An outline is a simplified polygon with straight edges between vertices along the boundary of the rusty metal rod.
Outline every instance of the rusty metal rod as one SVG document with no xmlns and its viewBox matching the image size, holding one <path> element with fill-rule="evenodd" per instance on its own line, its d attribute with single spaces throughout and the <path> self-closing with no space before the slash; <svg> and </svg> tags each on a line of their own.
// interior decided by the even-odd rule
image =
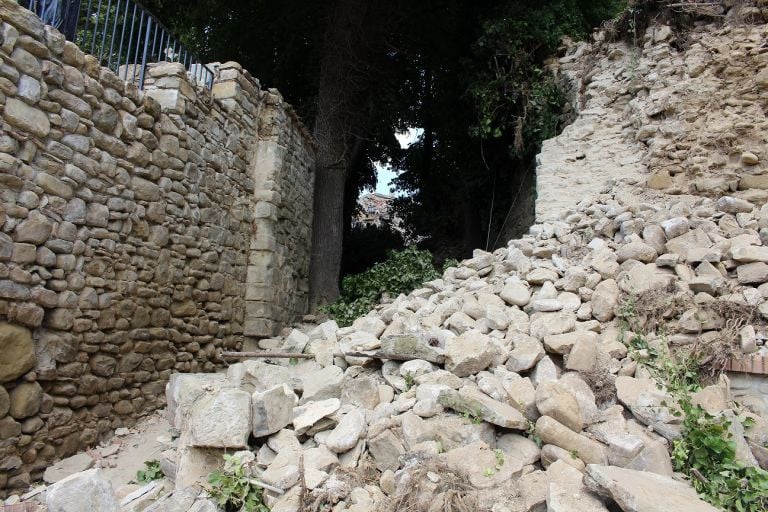
<svg viewBox="0 0 768 512">
<path fill-rule="evenodd" d="M 310 359 L 316 357 L 312 354 L 297 353 L 285 352 L 270 352 L 266 351 L 252 352 L 235 352 L 225 351 L 221 353 L 221 358 L 247 358 L 251 357 L 256 358 L 299 358 Z"/>
</svg>

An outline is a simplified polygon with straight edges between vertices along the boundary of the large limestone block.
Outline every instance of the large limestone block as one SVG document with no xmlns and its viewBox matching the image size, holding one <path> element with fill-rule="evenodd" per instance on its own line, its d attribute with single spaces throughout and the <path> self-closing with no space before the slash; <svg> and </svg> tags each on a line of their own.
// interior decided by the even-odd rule
<svg viewBox="0 0 768 512">
<path fill-rule="evenodd" d="M 10 124 L 39 137 L 44 137 L 50 133 L 50 123 L 46 113 L 23 102 L 15 98 L 7 98 L 3 114 L 3 118 Z"/>
<path fill-rule="evenodd" d="M 0 382 L 6 382 L 14 380 L 33 368 L 37 361 L 35 350 L 30 331 L 26 328 L 9 324 L 4 322 L 0 322 L 0 352 L 4 356 L 0 358 Z"/>
<path fill-rule="evenodd" d="M 80 512 L 85 511 L 116 512 L 120 511 L 119 503 L 114 493 L 110 482 L 103 478 L 99 469 L 92 469 L 74 474 L 61 480 L 48 488 L 46 495 L 46 505 L 49 512 Z"/>
<path fill-rule="evenodd" d="M 528 422 L 521 412 L 505 403 L 497 401 L 489 397 L 473 386 L 467 385 L 458 391 L 448 390 L 441 393 L 438 399 L 439 404 L 461 413 L 476 417 L 500 427 L 524 430 L 528 428 Z"/>
<path fill-rule="evenodd" d="M 349 451 L 355 446 L 365 430 L 366 424 L 366 418 L 365 411 L 361 409 L 354 409 L 342 417 L 342 418 L 334 429 L 326 438 L 325 443 L 332 452 L 339 453 L 343 453 Z"/>
<path fill-rule="evenodd" d="M 177 457 L 175 484 L 175 489 L 179 490 L 194 485 L 198 485 L 202 482 L 207 481 L 208 475 L 215 470 L 220 468 L 223 462 L 222 454 L 221 450 L 212 448 L 199 448 L 191 446 L 180 446 Z"/>
<path fill-rule="evenodd" d="M 465 377 L 479 372 L 487 368 L 491 364 L 494 354 L 494 350 L 489 338 L 478 331 L 471 330 L 464 333 L 460 336 L 454 337 L 447 340 L 445 350 L 446 358 L 445 369 L 460 377 Z"/>
<path fill-rule="evenodd" d="M 563 386 L 556 382 L 543 382 L 536 390 L 535 396 L 537 408 L 541 414 L 552 417 L 572 430 L 580 433 L 584 426 L 584 419 L 578 402 L 574 396 Z"/>
<path fill-rule="evenodd" d="M 225 376 L 221 374 L 172 374 L 166 387 L 166 391 L 167 411 L 169 420 L 176 429 L 181 430 L 183 422 L 185 416 L 189 414 L 194 403 L 199 398 L 209 389 L 213 386 L 219 386 L 223 383 Z"/>
<path fill-rule="evenodd" d="M 546 416 L 541 416 L 536 423 L 536 432 L 540 437 L 544 443 L 552 444 L 575 454 L 586 463 L 599 464 L 604 464 L 607 460 L 606 448 L 601 444 L 575 432 L 553 418 Z"/>
<path fill-rule="evenodd" d="M 637 471 L 611 466 L 605 466 L 594 464 L 588 464 L 585 479 L 585 483 L 590 490 L 611 498 L 619 505 L 624 512 L 717 512 L 718 509 L 701 500 L 694 489 L 687 484 L 655 473 Z"/>
<path fill-rule="evenodd" d="M 314 401 L 340 397 L 344 378 L 344 372 L 340 367 L 334 366 L 328 366 L 319 370 L 305 373 L 301 375 L 303 386 L 303 391 L 301 399 L 301 403 L 306 403 L 310 401 Z"/>
<path fill-rule="evenodd" d="M 252 408 L 253 436 L 258 437 L 267 436 L 279 431 L 293 421 L 293 409 L 298 403 L 298 398 L 291 388 L 285 384 L 281 384 L 263 392 L 257 391 L 252 394 Z"/>
<path fill-rule="evenodd" d="M 612 320 L 615 314 L 615 309 L 619 301 L 620 295 L 620 291 L 616 281 L 611 279 L 602 282 L 596 287 L 591 299 L 592 311 L 594 318 L 602 322 L 606 322 Z"/>
<path fill-rule="evenodd" d="M 43 388 L 36 382 L 26 382 L 18 385 L 10 392 L 10 415 L 16 419 L 21 419 L 33 416 L 40 410 L 41 402 L 43 395 Z"/>
<path fill-rule="evenodd" d="M 189 423 L 189 442 L 191 446 L 221 448 L 247 448 L 251 429 L 251 395 L 245 391 L 234 389 L 223 389 L 216 392 L 203 396 L 194 403 Z"/>
</svg>

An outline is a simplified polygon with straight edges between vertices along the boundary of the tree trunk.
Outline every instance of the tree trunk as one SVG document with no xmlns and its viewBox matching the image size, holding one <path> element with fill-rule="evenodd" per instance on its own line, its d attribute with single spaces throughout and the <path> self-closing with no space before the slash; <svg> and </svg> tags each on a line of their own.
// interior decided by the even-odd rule
<svg viewBox="0 0 768 512">
<path fill-rule="evenodd" d="M 313 213 L 314 217 L 310 267 L 310 307 L 313 311 L 319 306 L 335 301 L 339 294 L 339 276 L 342 252 L 344 217 L 344 195 L 351 150 L 355 141 L 355 129 L 360 128 L 361 99 L 366 77 L 365 21 L 368 1 L 363 0 L 339 0 L 328 21 L 321 62 L 316 118 L 314 135 L 318 144 Z"/>
</svg>

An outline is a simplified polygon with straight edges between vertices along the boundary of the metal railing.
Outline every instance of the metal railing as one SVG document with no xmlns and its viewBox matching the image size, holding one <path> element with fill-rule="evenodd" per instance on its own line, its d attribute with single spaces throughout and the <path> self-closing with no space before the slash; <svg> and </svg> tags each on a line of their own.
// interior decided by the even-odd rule
<svg viewBox="0 0 768 512">
<path fill-rule="evenodd" d="M 186 48 L 155 16 L 134 0 L 20 0 L 20 4 L 35 13 L 46 23 L 60 30 L 67 39 L 75 43 L 85 52 L 97 57 L 102 65 L 111 69 L 127 82 L 137 83 L 140 90 L 144 88 L 148 62 L 178 62 L 184 65 L 189 77 L 208 88 L 212 87 L 214 73 L 193 53 Z"/>
</svg>

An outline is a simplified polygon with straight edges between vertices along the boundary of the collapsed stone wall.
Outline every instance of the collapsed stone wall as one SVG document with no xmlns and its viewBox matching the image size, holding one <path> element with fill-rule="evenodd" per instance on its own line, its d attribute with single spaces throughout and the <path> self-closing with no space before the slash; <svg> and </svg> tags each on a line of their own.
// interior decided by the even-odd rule
<svg viewBox="0 0 768 512">
<path fill-rule="evenodd" d="M 212 92 L 199 87 L 177 62 L 150 66 L 145 90 L 140 92 L 16 3 L 0 0 L 0 347 L 0 495 L 38 480 L 51 461 L 85 448 L 107 432 L 165 404 L 164 387 L 172 371 L 213 371 L 218 365 L 217 350 L 241 347 L 244 333 L 266 336 L 305 311 L 314 156 L 311 138 L 276 90 L 266 91 L 236 63 L 218 64 Z M 261 285 L 268 293 L 252 295 Z"/>
<path fill-rule="evenodd" d="M 747 7 L 732 10 L 724 21 L 701 20 L 684 33 L 665 25 L 653 24 L 639 38 L 639 46 L 620 41 L 608 42 L 605 31 L 598 32 L 591 42 L 569 43 L 565 56 L 552 63 L 552 69 L 567 91 L 577 117 L 558 137 L 545 142 L 538 158 L 536 217 L 538 222 L 566 217 L 580 200 L 606 191 L 644 198 L 650 188 L 670 195 L 689 194 L 716 197 L 730 194 L 755 202 L 768 201 L 768 123 L 764 114 L 768 108 L 768 55 L 765 44 L 768 34 L 768 8 Z"/>
</svg>

